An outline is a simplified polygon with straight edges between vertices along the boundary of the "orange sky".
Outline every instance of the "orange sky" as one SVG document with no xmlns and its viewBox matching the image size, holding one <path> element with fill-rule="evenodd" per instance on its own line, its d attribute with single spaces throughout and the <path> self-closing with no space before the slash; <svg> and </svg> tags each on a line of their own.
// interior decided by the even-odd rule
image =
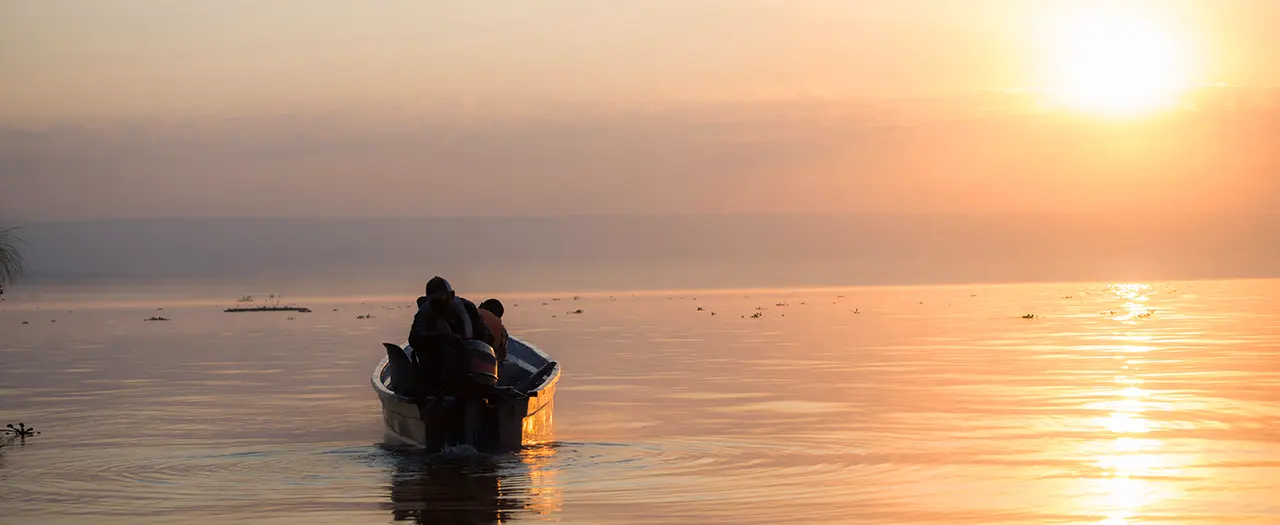
<svg viewBox="0 0 1280 525">
<path fill-rule="evenodd" d="M 1276 87 L 1280 82 L 1280 3 L 1267 0 L 971 0 L 815 1 L 712 0 L 605 3 L 561 0 L 494 7 L 473 2 L 379 2 L 377 7 L 329 0 L 192 2 L 164 0 L 100 2 L 41 0 L 0 6 L 0 125 L 8 136 L 0 145 L 0 214 L 30 220 L 191 215 L 332 215 L 655 212 L 745 212 L 1224 211 L 1269 212 L 1279 208 Z M 1063 105 L 1055 90 L 1101 91 L 1103 98 L 1165 79 L 1164 69 L 1142 77 L 1142 68 L 1168 58 L 1182 83 L 1171 106 L 1116 116 Z M 461 197 L 423 207 L 413 196 L 441 188 Z M 1114 54 L 1092 50 L 1100 40 L 1134 47 Z M 1066 62 L 1083 51 L 1083 66 Z"/>
</svg>

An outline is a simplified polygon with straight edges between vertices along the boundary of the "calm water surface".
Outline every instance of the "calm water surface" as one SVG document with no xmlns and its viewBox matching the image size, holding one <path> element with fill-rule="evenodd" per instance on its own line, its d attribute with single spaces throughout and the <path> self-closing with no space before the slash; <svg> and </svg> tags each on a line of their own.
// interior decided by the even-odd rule
<svg viewBox="0 0 1280 525">
<path fill-rule="evenodd" d="M 567 523 L 937 523 L 1280 524 L 1280 280 L 1122 285 L 1084 284 L 820 290 L 521 296 L 507 298 L 511 332 L 544 348 L 566 367 L 557 398 L 555 440 L 504 456 L 418 454 L 387 445 L 368 375 L 383 353 L 379 342 L 403 340 L 413 299 L 330 298 L 308 300 L 312 314 L 224 314 L 219 311 L 238 291 L 213 299 L 143 295 L 0 302 L 0 423 L 24 421 L 44 434 L 0 450 L 0 521 L 30 523 L 260 522 L 265 523 L 493 523 L 546 520 Z M 172 318 L 166 322 L 142 321 L 153 314 Z"/>
</svg>

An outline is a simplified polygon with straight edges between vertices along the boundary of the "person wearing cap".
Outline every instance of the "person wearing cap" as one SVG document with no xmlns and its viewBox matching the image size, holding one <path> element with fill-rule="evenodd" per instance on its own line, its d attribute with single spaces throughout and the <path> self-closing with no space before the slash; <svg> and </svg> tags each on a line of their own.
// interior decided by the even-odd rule
<svg viewBox="0 0 1280 525">
<path fill-rule="evenodd" d="M 479 313 L 494 339 L 496 344 L 492 345 L 494 349 L 499 369 L 504 362 L 507 354 L 508 333 L 503 323 L 502 318 L 505 310 L 503 305 L 497 298 L 491 298 L 482 302 L 478 307 Z"/>
<path fill-rule="evenodd" d="M 418 311 L 414 317 L 407 340 L 414 351 L 410 357 L 424 367 L 429 376 L 433 375 L 448 358 L 460 354 L 463 340 L 479 340 L 491 346 L 495 343 L 494 337 L 474 303 L 464 298 L 458 297 L 449 283 L 443 277 L 435 276 L 427 283 L 424 296 L 417 298 Z"/>
</svg>

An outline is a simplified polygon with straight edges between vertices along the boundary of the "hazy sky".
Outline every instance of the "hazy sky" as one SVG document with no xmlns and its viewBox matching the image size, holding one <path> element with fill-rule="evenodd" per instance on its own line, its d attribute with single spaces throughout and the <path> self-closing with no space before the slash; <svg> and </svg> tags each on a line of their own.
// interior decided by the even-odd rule
<svg viewBox="0 0 1280 525">
<path fill-rule="evenodd" d="M 39 0 L 0 3 L 0 216 L 39 220 L 182 216 L 273 216 L 629 213 L 1125 211 L 1270 212 L 1280 208 L 1280 96 L 1280 2 L 1269 0 L 935 0 L 789 1 L 717 0 L 478 2 Z M 1122 118 L 1064 107 L 1045 93 L 1073 85 L 1079 96 L 1146 96 L 1175 83 L 1181 86 L 1175 106 Z M 1117 49 L 1098 54 L 1098 41 Z"/>
</svg>

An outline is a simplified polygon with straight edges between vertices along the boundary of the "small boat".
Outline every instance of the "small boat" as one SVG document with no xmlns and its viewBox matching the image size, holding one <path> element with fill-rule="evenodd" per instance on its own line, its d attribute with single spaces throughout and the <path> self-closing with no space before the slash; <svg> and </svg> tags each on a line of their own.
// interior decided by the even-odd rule
<svg viewBox="0 0 1280 525">
<path fill-rule="evenodd" d="M 435 451 L 450 445 L 465 444 L 486 452 L 513 450 L 548 437 L 552 431 L 555 388 L 561 373 L 560 365 L 537 347 L 513 337 L 509 337 L 506 361 L 500 365 L 497 386 L 483 396 L 481 402 L 465 406 L 455 397 L 436 392 L 426 395 L 392 391 L 393 367 L 412 366 L 406 356 L 412 351 L 411 347 L 384 343 L 388 354 L 373 370 L 371 383 L 381 402 L 384 421 L 389 434 L 407 444 Z"/>
</svg>

